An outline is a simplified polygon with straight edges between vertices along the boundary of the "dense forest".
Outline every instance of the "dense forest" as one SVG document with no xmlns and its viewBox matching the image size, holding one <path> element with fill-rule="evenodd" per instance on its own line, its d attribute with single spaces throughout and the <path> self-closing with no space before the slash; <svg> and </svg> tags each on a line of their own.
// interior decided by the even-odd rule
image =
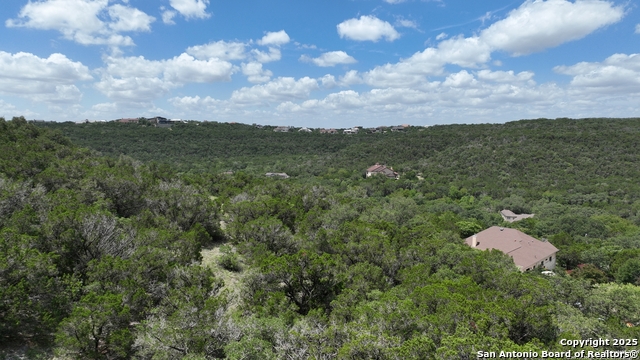
<svg viewBox="0 0 640 360">
<path fill-rule="evenodd" d="M 31 124 L 21 118 L 0 121 L 0 359 L 299 359 L 476 359 L 479 351 L 522 351 L 639 350 L 640 327 L 640 119 L 540 119 L 494 124 L 412 127 L 403 132 L 345 134 L 275 133 L 273 128 L 234 124 L 188 122 L 168 129 L 141 124 L 98 123 L 84 124 L 61 123 Z M 559 249 L 555 277 L 537 271 L 519 272 L 510 257 L 496 250 L 479 251 L 464 244 L 463 239 L 493 225 L 515 228 L 539 239 L 546 239 Z M 600 347 L 567 347 L 560 339 L 628 339 L 632 341 Z M 392 166 L 400 175 L 400 180 L 363 176 L 367 167 L 376 163 Z M 509 224 L 498 213 L 502 208 L 536 216 Z M 265 177 L 271 171 L 292 175 L 287 179 Z"/>
</svg>

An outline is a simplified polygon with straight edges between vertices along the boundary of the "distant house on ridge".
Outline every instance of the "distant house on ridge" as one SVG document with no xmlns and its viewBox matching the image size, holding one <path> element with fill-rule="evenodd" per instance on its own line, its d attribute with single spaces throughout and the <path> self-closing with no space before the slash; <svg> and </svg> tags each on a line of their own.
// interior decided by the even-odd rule
<svg viewBox="0 0 640 360">
<path fill-rule="evenodd" d="M 268 177 L 273 177 L 282 178 L 286 179 L 290 177 L 288 174 L 284 173 L 275 173 L 269 172 L 264 175 Z"/>
<path fill-rule="evenodd" d="M 535 214 L 516 214 L 514 213 L 510 210 L 505 209 L 500 211 L 500 214 L 504 220 L 511 223 L 512 222 L 520 221 L 521 220 L 534 217 Z"/>
<path fill-rule="evenodd" d="M 391 168 L 377 163 L 376 164 L 370 167 L 366 170 L 366 178 L 370 177 L 374 175 L 381 174 L 389 178 L 398 179 L 400 175 Z"/>
<path fill-rule="evenodd" d="M 137 123 L 139 122 L 139 118 L 122 118 L 116 121 L 123 123 Z"/>
</svg>

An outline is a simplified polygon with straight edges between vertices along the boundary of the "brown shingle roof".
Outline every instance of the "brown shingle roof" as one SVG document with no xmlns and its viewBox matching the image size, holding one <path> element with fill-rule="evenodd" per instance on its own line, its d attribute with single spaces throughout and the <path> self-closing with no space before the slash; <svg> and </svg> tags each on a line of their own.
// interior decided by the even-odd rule
<svg viewBox="0 0 640 360">
<path fill-rule="evenodd" d="M 367 169 L 367 177 L 372 175 L 373 174 L 382 174 L 390 178 L 398 178 L 398 173 L 394 172 L 392 168 L 389 168 L 384 165 L 377 164 L 372 166 Z"/>
<path fill-rule="evenodd" d="M 367 169 L 367 172 L 372 172 L 381 171 L 386 168 L 384 165 L 376 164 Z"/>
<path fill-rule="evenodd" d="M 546 258 L 550 257 L 556 253 L 558 249 L 550 243 L 538 240 L 516 229 L 504 228 L 493 226 L 475 235 L 477 243 L 476 248 L 481 250 L 494 249 L 499 250 L 512 257 L 515 264 L 522 270 L 529 269 Z M 472 246 L 473 235 L 465 240 L 466 245 Z"/>
</svg>

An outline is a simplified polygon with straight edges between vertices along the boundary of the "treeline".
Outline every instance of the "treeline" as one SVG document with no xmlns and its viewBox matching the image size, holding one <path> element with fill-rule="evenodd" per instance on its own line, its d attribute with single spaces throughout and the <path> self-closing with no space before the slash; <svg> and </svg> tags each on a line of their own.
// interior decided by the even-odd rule
<svg viewBox="0 0 640 360">
<path fill-rule="evenodd" d="M 402 133 L 343 135 L 276 133 L 236 124 L 178 125 L 169 130 L 125 124 L 47 125 L 64 131 L 99 132 L 119 147 L 142 150 L 155 135 L 166 137 L 167 152 L 145 163 L 102 148 L 105 157 L 71 144 L 61 133 L 37 127 L 19 118 L 0 122 L 0 220 L 0 317 L 0 341 L 4 344 L 41 344 L 62 358 L 121 359 L 283 359 L 473 359 L 478 351 L 566 351 L 558 339 L 637 339 L 640 332 L 640 204 L 636 196 L 638 120 L 537 120 L 498 125 L 441 126 Z M 515 227 L 535 237 L 546 238 L 560 249 L 555 277 L 519 272 L 509 257 L 497 251 L 480 252 L 465 245 L 462 239 L 493 225 Z M 236 153 L 171 157 L 207 137 L 206 125 L 219 130 L 218 139 L 238 133 Z M 387 163 L 403 173 L 400 180 L 363 176 L 364 168 L 374 162 Z M 537 214 L 534 218 L 511 224 L 505 223 L 497 212 L 503 208 Z M 250 160 L 256 150 L 242 149 L 261 137 L 280 140 L 280 144 L 266 145 L 258 160 Z M 261 171 L 279 166 L 295 178 L 267 179 Z M 220 174 L 225 164 L 240 164 L 233 175 Z M 638 349 L 637 345 L 604 347 L 610 349 Z M 118 132 L 127 130 L 142 146 Z M 202 254 L 218 253 L 213 259 L 202 259 Z M 295 151 L 287 158 L 284 150 L 288 145 Z"/>
</svg>

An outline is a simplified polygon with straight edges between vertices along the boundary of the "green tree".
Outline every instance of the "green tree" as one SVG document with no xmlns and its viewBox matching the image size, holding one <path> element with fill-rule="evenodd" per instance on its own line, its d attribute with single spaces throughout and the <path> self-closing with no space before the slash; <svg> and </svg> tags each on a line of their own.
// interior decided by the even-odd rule
<svg viewBox="0 0 640 360">
<path fill-rule="evenodd" d="M 271 257 L 265 260 L 261 266 L 262 272 L 270 275 L 275 283 L 282 284 L 281 291 L 291 303 L 295 305 L 299 314 L 306 315 L 310 310 L 318 308 L 328 310 L 330 303 L 339 292 L 341 285 L 335 275 L 338 264 L 334 258 L 328 254 L 319 255 L 311 251 L 300 250 L 298 253 L 279 257 Z"/>
<path fill-rule="evenodd" d="M 220 291 L 223 284 L 214 277 L 210 269 L 197 266 L 175 268 L 171 273 L 160 304 L 151 310 L 149 315 L 139 327 L 135 345 L 136 353 L 142 356 L 155 359 L 196 358 L 219 358 L 224 357 L 224 348 L 230 340 L 231 334 L 230 326 L 226 314 L 228 303 L 226 293 Z"/>
<path fill-rule="evenodd" d="M 126 359 L 131 357 L 131 348 L 134 338 L 130 327 L 131 315 L 129 307 L 123 304 L 122 295 L 109 293 L 101 294 L 90 292 L 77 303 L 69 317 L 62 322 L 56 335 L 56 351 L 59 356 L 75 358 L 98 359 Z"/>
</svg>

